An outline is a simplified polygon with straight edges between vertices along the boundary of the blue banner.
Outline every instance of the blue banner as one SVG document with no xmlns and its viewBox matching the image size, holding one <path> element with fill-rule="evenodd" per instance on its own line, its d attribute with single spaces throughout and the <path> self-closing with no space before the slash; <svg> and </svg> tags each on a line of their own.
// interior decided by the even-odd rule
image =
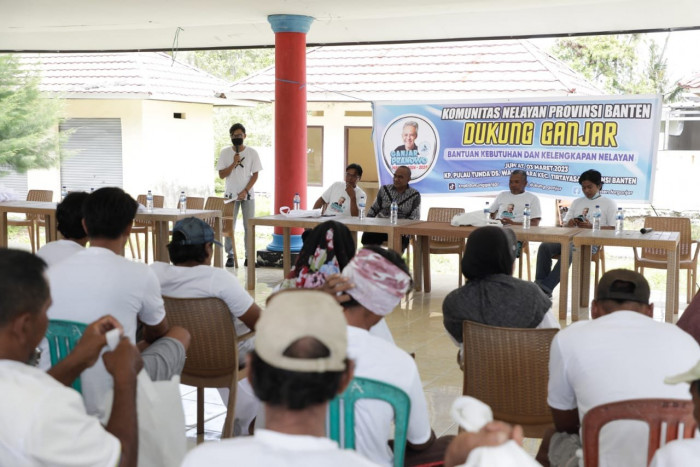
<svg viewBox="0 0 700 467">
<path fill-rule="evenodd" d="M 577 176 L 588 169 L 597 169 L 603 176 L 604 185 L 602 193 L 611 198 L 631 202 L 651 202 L 660 127 L 661 96 L 599 96 L 595 97 L 542 98 L 535 100 L 497 100 L 430 103 L 422 102 L 374 102 L 373 107 L 373 134 L 380 184 L 392 184 L 392 174 L 398 166 L 405 165 L 412 170 L 411 185 L 423 194 L 476 195 L 493 195 L 508 189 L 509 174 L 517 168 L 528 172 L 528 191 L 561 198 L 582 196 Z"/>
</svg>

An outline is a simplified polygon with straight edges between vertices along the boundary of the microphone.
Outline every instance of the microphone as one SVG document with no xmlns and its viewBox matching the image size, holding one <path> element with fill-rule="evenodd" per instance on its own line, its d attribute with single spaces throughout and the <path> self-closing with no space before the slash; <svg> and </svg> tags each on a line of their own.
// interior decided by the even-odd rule
<svg viewBox="0 0 700 467">
<path fill-rule="evenodd" d="M 653 228 L 647 228 L 645 227 L 639 230 L 643 234 L 649 233 L 653 232 Z"/>
</svg>

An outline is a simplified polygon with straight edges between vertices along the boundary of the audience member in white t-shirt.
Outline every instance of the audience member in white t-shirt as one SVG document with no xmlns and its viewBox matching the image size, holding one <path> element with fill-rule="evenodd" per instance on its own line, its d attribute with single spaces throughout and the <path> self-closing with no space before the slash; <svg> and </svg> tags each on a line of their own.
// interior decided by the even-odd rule
<svg viewBox="0 0 700 467">
<path fill-rule="evenodd" d="M 211 267 L 214 242 L 220 246 L 219 242 L 215 241 L 213 228 L 201 219 L 190 217 L 179 221 L 174 225 L 172 240 L 167 246 L 172 265 L 157 261 L 150 266 L 160 281 L 162 295 L 177 298 L 199 298 L 216 297 L 225 302 L 232 314 L 237 335 L 241 336 L 255 329 L 255 324 L 259 317 L 261 309 L 244 289 L 236 278 L 224 269 Z M 239 360 L 242 365 L 245 361 L 245 356 L 253 347 L 252 339 L 238 340 Z"/>
<path fill-rule="evenodd" d="M 523 225 L 523 212 L 528 203 L 531 211 L 531 226 L 538 226 L 541 219 L 541 210 L 539 198 L 535 195 L 525 191 L 527 184 L 527 172 L 523 170 L 517 169 L 512 171 L 509 181 L 509 191 L 504 191 L 500 193 L 490 207 L 491 218 L 500 220 L 503 225 Z"/>
<path fill-rule="evenodd" d="M 249 354 L 248 374 L 255 393 L 265 406 L 265 429 L 256 429 L 254 436 L 240 437 L 215 443 L 206 443 L 192 450 L 185 459 L 182 467 L 231 465 L 232 460 L 241 465 L 275 465 L 321 467 L 331 466 L 342 467 L 376 465 L 354 451 L 340 449 L 337 443 L 326 437 L 326 417 L 328 402 L 345 389 L 353 377 L 353 363 L 347 357 L 347 339 L 346 324 L 340 307 L 330 295 L 319 291 L 297 290 L 281 292 L 271 297 L 258 323 L 255 350 Z"/>
<path fill-rule="evenodd" d="M 147 265 L 127 260 L 121 254 L 130 234 L 139 203 L 118 187 L 105 187 L 92 192 L 83 204 L 84 217 L 83 224 L 89 237 L 90 247 L 73 255 L 50 268 L 47 273 L 53 301 L 48 313 L 51 319 L 62 319 L 85 323 L 91 322 L 108 312 L 121 323 L 125 335 L 135 344 L 137 339 L 137 326 L 140 321 L 143 325 L 143 335 L 138 345 L 141 350 L 145 368 L 152 380 L 170 380 L 172 376 L 182 371 L 190 336 L 187 330 L 179 326 L 170 327 L 166 318 L 158 279 Z M 82 393 L 88 413 L 103 416 L 106 394 L 113 381 L 99 360 L 95 366 L 86 370 L 82 376 Z"/>
<path fill-rule="evenodd" d="M 315 202 L 313 209 L 322 209 L 322 214 L 326 216 L 358 216 L 359 212 L 358 202 L 363 195 L 366 203 L 366 194 L 357 184 L 361 179 L 363 171 L 361 165 L 353 163 L 346 167 L 345 176 L 345 182 L 337 182 L 330 186 Z"/>
<path fill-rule="evenodd" d="M 406 456 L 408 465 L 437 461 L 443 458 L 446 446 L 451 437 L 444 437 L 437 441 L 431 426 L 424 391 L 415 361 L 409 354 L 395 345 L 372 334 L 368 331 L 397 306 L 412 283 L 407 267 L 397 252 L 370 245 L 359 251 L 342 271 L 342 276 L 347 278 L 355 287 L 345 291 L 353 299 L 342 303 L 348 325 L 348 355 L 356 362 L 355 375 L 381 381 L 402 389 L 410 397 L 411 405 L 407 435 L 407 447 Z M 391 427 L 394 416 L 393 411 L 389 405 L 380 401 L 369 400 L 357 402 L 355 416 L 356 438 L 356 450 L 373 461 L 386 466 L 393 464 L 393 454 L 387 443 L 392 434 Z"/>
<path fill-rule="evenodd" d="M 600 225 L 601 229 L 614 229 L 617 206 L 616 201 L 602 196 L 600 192 L 603 186 L 601 173 L 596 170 L 591 169 L 580 174 L 578 182 L 585 197 L 574 200 L 563 221 L 564 227 L 576 227 L 582 229 L 591 229 L 593 225 L 593 216 L 596 205 L 600 206 L 601 212 L 601 218 Z M 545 293 L 551 297 L 553 290 L 560 282 L 560 260 L 552 267 L 553 258 L 561 254 L 561 243 L 541 243 L 538 249 L 536 271 L 536 282 Z M 594 246 L 591 251 L 594 255 L 597 251 L 598 247 Z M 573 243 L 569 247 L 573 250 Z M 571 254 L 568 261 L 572 260 Z"/>
<path fill-rule="evenodd" d="M 697 464 L 700 459 L 700 438 L 689 438 L 672 441 L 660 448 L 655 454 L 650 465 L 652 467 L 681 467 Z M 700 426 L 700 361 L 686 372 L 673 376 L 665 378 L 665 383 L 669 384 L 690 383 L 689 391 L 691 395 L 694 407 L 693 416 L 697 424 Z"/>
<path fill-rule="evenodd" d="M 64 238 L 46 244 L 38 250 L 37 255 L 40 257 L 50 266 L 59 262 L 74 254 L 83 250 L 87 243 L 88 237 L 82 225 L 83 213 L 82 207 L 85 200 L 89 194 L 85 192 L 71 192 L 66 196 L 62 202 L 57 205 L 56 214 L 57 229 Z"/>
<path fill-rule="evenodd" d="M 559 466 L 572 465 L 581 443 L 578 434 L 581 422 L 590 409 L 600 405 L 629 399 L 652 398 L 666 398 L 689 399 L 685 388 L 671 386 L 663 383 L 664 377 L 670 373 L 683 371 L 700 360 L 700 347 L 691 336 L 673 324 L 654 321 L 653 316 L 653 304 L 649 303 L 650 291 L 649 284 L 641 274 L 629 270 L 617 269 L 606 272 L 601 278 L 591 305 L 592 320 L 579 321 L 562 330 L 555 336 L 550 349 L 548 394 L 547 401 L 551 408 L 556 431 L 548 448 L 549 436 L 545 436 L 537 458 L 541 461 L 547 451 L 550 465 Z M 623 420 L 607 424 L 601 432 L 599 452 L 600 466 L 630 467 L 646 466 L 648 430 L 644 422 Z"/>
<path fill-rule="evenodd" d="M 136 376 L 143 365 L 138 349 L 124 337 L 112 352 L 107 352 L 100 358 L 100 352 L 106 344 L 105 332 L 122 326 L 112 316 L 104 316 L 88 325 L 83 335 L 71 353 L 46 373 L 27 364 L 48 327 L 47 309 L 51 303 L 50 289 L 44 274 L 46 265 L 40 258 L 20 250 L 0 249 L 0 395 L 0 411 L 4 420 L 0 427 L 0 457 L 2 465 L 23 466 L 45 465 L 60 466 L 94 465 L 115 466 L 135 466 L 137 462 Z M 102 427 L 97 418 L 87 414 L 80 394 L 68 386 L 85 370 L 99 359 L 103 360 L 114 381 L 114 403 L 106 428 Z"/>
</svg>

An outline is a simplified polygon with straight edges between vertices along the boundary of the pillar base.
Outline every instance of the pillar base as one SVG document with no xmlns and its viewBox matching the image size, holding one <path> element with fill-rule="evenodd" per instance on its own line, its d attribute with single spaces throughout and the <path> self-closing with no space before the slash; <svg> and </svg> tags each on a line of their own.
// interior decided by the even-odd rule
<svg viewBox="0 0 700 467">
<path fill-rule="evenodd" d="M 273 239 L 271 243 L 267 246 L 267 250 L 272 251 L 282 252 L 284 250 L 283 241 L 283 235 L 279 234 L 272 234 Z M 301 235 L 290 235 L 290 251 L 295 253 L 300 251 L 303 245 Z"/>
</svg>

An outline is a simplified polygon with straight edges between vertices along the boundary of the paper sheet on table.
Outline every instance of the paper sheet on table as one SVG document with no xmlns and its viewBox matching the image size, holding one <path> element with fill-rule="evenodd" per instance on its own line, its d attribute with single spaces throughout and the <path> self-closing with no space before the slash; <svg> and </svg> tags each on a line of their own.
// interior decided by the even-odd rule
<svg viewBox="0 0 700 467">
<path fill-rule="evenodd" d="M 451 221 L 451 225 L 456 226 L 474 226 L 479 227 L 489 225 L 496 225 L 500 226 L 501 222 L 497 220 L 491 219 L 487 222 L 484 214 L 483 210 L 481 211 L 473 211 L 465 213 L 455 215 Z"/>
<path fill-rule="evenodd" d="M 321 217 L 321 209 L 305 210 L 297 209 L 299 210 L 293 210 L 286 206 L 282 206 L 280 209 L 280 214 L 290 218 L 316 218 Z"/>
</svg>

